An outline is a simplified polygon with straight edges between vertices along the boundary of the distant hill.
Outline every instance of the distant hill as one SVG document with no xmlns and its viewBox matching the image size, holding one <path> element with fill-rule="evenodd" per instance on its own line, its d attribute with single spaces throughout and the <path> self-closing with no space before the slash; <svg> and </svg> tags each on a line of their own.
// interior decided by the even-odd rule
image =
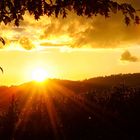
<svg viewBox="0 0 140 140">
<path fill-rule="evenodd" d="M 114 86 L 122 84 L 129 86 L 136 87 L 140 87 L 140 73 L 135 73 L 133 74 L 120 74 L 107 76 L 101 77 L 92 78 L 82 81 L 85 83 L 89 83 L 95 86 L 102 86 L 107 87 Z"/>
<path fill-rule="evenodd" d="M 14 95 L 12 94 L 18 94 L 16 95 L 21 96 L 32 93 L 33 90 L 37 89 L 36 91 L 41 88 L 44 88 L 47 92 L 47 89 L 49 93 L 52 89 L 53 93 L 58 92 L 63 89 L 72 91 L 77 94 L 84 93 L 88 91 L 91 91 L 95 89 L 99 90 L 99 91 L 114 87 L 119 85 L 123 84 L 126 86 L 137 88 L 140 88 L 140 73 L 135 73 L 133 74 L 124 74 L 112 75 L 108 76 L 91 78 L 86 80 L 80 81 L 61 80 L 59 79 L 50 79 L 48 80 L 42 85 L 36 82 L 30 82 L 22 84 L 17 86 L 13 86 L 9 87 L 3 86 L 0 87 L 0 100 L 5 103 L 8 102 L 10 96 Z M 1 109 L 1 105 L 0 107 Z"/>
<path fill-rule="evenodd" d="M 49 79 L 45 81 L 43 85 L 40 84 L 36 82 L 33 82 L 33 81 L 21 84 L 22 85 L 8 87 L 4 86 L 1 86 L 0 89 L 0 98 L 3 94 L 14 93 L 21 93 L 26 91 L 30 91 L 35 88 L 40 88 L 41 86 L 47 89 L 47 88 L 54 89 L 55 85 L 62 87 L 64 87 L 75 92 L 84 92 L 90 89 L 95 88 L 107 88 L 120 85 L 121 84 L 123 84 L 127 86 L 134 87 L 140 87 L 140 73 L 135 73 L 133 74 L 120 74 L 107 76 L 101 77 L 97 77 L 88 79 L 81 81 L 62 80 L 60 79 Z"/>
</svg>

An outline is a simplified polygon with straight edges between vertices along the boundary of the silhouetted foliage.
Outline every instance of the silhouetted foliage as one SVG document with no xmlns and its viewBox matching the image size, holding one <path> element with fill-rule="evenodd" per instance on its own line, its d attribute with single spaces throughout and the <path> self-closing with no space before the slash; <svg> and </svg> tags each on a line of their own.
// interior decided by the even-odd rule
<svg viewBox="0 0 140 140">
<path fill-rule="evenodd" d="M 14 22 L 15 26 L 19 26 L 20 22 L 20 21 L 24 20 L 24 15 L 27 13 L 34 16 L 34 17 L 37 21 L 40 17 L 45 15 L 49 17 L 55 15 L 53 16 L 58 17 L 60 15 L 64 18 L 66 18 L 69 12 L 73 12 L 77 14 L 78 16 L 82 16 L 91 17 L 99 15 L 103 16 L 106 18 L 110 17 L 110 13 L 115 13 L 115 14 L 120 11 L 124 17 L 124 22 L 125 20 L 126 25 L 129 25 L 131 21 L 134 21 L 134 23 L 138 24 L 140 23 L 140 19 L 136 12 L 137 11 L 131 4 L 127 3 L 121 3 L 115 2 L 112 0 L 1 0 L 0 3 L 0 23 L 2 22 L 6 25 L 9 23 Z M 1 37 L 0 36 L 0 40 L 5 46 L 5 40 Z"/>
<path fill-rule="evenodd" d="M 0 67 L 1 72 L 4 73 L 4 71 L 2 67 Z"/>
<path fill-rule="evenodd" d="M 1 37 L 0 36 L 0 41 L 1 41 L 4 46 L 5 44 L 5 40 Z"/>
<path fill-rule="evenodd" d="M 20 21 L 24 19 L 23 16 L 26 12 L 29 12 L 32 16 L 33 14 L 35 18 L 37 21 L 40 17 L 41 16 L 45 15 L 50 16 L 55 15 L 55 17 L 57 17 L 61 14 L 64 19 L 70 11 L 74 11 L 73 12 L 80 16 L 85 16 L 90 17 L 100 15 L 107 17 L 111 16 L 110 15 L 110 12 L 115 13 L 117 13 L 119 10 L 124 15 L 125 23 L 128 25 L 132 19 L 135 23 L 137 23 L 138 24 L 140 20 L 139 16 L 136 15 L 136 11 L 134 7 L 130 4 L 128 3 L 124 3 L 120 4 L 117 2 L 112 1 L 114 0 L 1 0 L 0 3 L 0 22 L 4 22 L 4 24 L 7 24 L 13 21 L 14 21 L 15 25 L 18 26 L 19 26 Z"/>
</svg>

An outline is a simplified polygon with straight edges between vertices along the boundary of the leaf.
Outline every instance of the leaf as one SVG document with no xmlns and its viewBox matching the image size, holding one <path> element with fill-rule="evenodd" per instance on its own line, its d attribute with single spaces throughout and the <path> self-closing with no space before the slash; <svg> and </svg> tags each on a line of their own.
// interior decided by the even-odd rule
<svg viewBox="0 0 140 140">
<path fill-rule="evenodd" d="M 135 22 L 136 24 L 140 24 L 140 20 L 139 16 L 135 16 Z"/>
<path fill-rule="evenodd" d="M 6 44 L 5 40 L 1 37 L 0 36 L 0 40 L 3 44 L 4 46 Z"/>
<path fill-rule="evenodd" d="M 4 72 L 2 67 L 0 67 L 0 69 L 3 75 Z"/>
<path fill-rule="evenodd" d="M 125 21 L 126 25 L 129 25 L 130 23 L 130 18 L 127 16 L 125 16 Z"/>
</svg>

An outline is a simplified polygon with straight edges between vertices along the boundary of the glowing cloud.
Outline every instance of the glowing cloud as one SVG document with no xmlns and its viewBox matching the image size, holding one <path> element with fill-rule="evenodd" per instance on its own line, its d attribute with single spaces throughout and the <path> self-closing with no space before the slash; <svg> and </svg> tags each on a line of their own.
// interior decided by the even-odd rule
<svg viewBox="0 0 140 140">
<path fill-rule="evenodd" d="M 121 56 L 121 60 L 123 61 L 136 62 L 138 61 L 138 58 L 136 56 L 132 56 L 130 52 L 126 50 Z"/>
</svg>

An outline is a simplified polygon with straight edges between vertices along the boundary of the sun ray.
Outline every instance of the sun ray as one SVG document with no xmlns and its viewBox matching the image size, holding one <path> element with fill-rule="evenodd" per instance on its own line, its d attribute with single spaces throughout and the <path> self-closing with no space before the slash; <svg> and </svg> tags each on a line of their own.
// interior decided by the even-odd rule
<svg viewBox="0 0 140 140">
<path fill-rule="evenodd" d="M 67 122 L 67 119 L 71 118 L 71 111 L 78 112 L 83 110 L 85 114 L 84 115 L 88 120 L 88 115 L 93 117 L 95 112 L 96 114 L 96 118 L 100 118 L 102 122 L 103 121 L 105 120 L 101 117 L 104 115 L 97 106 L 92 103 L 92 104 L 85 99 L 80 95 L 76 94 L 76 92 L 71 90 L 71 89 L 58 82 L 54 80 L 48 80 L 48 86 L 43 85 L 41 86 L 37 86 L 38 84 L 34 82 L 30 83 L 33 84 L 28 86 L 24 86 L 20 89 L 24 89 L 24 93 L 19 96 L 22 97 L 22 102 L 21 111 L 18 117 L 23 119 L 19 119 L 16 125 L 16 129 L 22 132 L 23 131 L 24 133 L 24 129 L 28 129 L 28 125 L 31 119 L 34 123 L 41 121 L 39 125 L 41 124 L 43 120 L 49 125 L 45 126 L 52 132 L 55 139 L 56 139 L 60 137 L 65 137 L 65 134 L 63 128 L 65 128 L 65 121 Z M 37 117 L 37 120 L 32 120 L 32 117 Z M 105 117 L 107 117 L 108 113 L 107 111 Z M 106 119 L 106 123 L 108 121 L 109 117 Z M 38 119 L 43 116 L 43 119 L 41 119 Z M 22 94 L 22 90 L 18 90 L 21 92 Z M 68 110 L 68 107 L 70 107 L 70 110 Z M 66 121 L 64 118 L 65 115 L 66 119 Z M 36 128 L 33 129 L 36 131 Z"/>
</svg>

